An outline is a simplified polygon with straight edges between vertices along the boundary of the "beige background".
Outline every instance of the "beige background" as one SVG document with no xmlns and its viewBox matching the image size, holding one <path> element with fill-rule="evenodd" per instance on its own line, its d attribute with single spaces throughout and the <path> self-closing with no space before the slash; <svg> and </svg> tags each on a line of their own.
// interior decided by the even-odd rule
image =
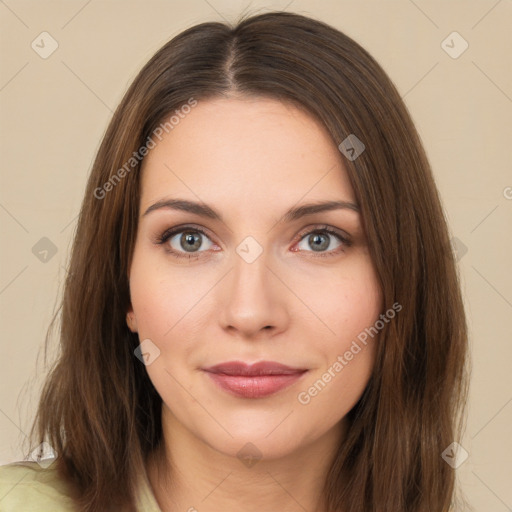
<svg viewBox="0 0 512 512">
<path fill-rule="evenodd" d="M 512 80 L 510 53 L 512 46 L 512 4 L 510 0 L 469 1 L 385 0 L 372 1 L 250 0 L 126 1 L 117 0 L 47 1 L 0 0 L 1 42 L 0 106 L 1 112 L 1 157 L 0 226 L 2 237 L 0 288 L 1 341 L 0 376 L 0 464 L 18 459 L 31 422 L 45 370 L 40 350 L 55 304 L 60 295 L 64 269 L 88 172 L 102 135 L 114 109 L 136 72 L 161 45 L 185 28 L 202 21 L 233 19 L 247 9 L 253 13 L 280 8 L 325 20 L 354 38 L 374 55 L 395 82 L 413 116 L 430 157 L 460 259 L 459 263 L 470 327 L 473 371 L 466 435 L 462 443 L 470 457 L 456 470 L 463 490 L 474 511 L 503 512 L 512 509 L 512 440 L 511 332 L 512 292 L 511 255 L 512 185 L 511 160 Z M 56 51 L 44 60 L 30 45 L 45 30 L 59 43 Z M 440 44 L 455 30 L 470 46 L 456 59 L 447 54 Z M 32 251 L 43 236 L 52 241 L 58 251 L 42 262 Z M 452 52 L 460 50 L 463 41 L 451 38 Z"/>
</svg>

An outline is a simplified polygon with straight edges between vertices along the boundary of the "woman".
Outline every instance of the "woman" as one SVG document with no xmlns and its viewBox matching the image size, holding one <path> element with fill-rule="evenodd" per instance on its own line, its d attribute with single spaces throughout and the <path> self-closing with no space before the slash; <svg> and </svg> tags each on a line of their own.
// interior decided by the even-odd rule
<svg viewBox="0 0 512 512">
<path fill-rule="evenodd" d="M 61 354 L 45 384 L 32 434 L 36 444 L 46 442 L 58 456 L 47 469 L 36 462 L 6 466 L 0 470 L 4 510 L 30 509 L 97 511 L 102 510 L 277 510 L 413 512 L 448 512 L 454 497 L 455 472 L 441 455 L 460 435 L 466 391 L 466 325 L 456 269 L 443 210 L 420 139 L 396 88 L 373 58 L 354 41 L 328 25 L 300 15 L 276 12 L 247 18 L 234 27 L 208 22 L 184 31 L 158 51 L 137 76 L 114 115 L 95 160 L 80 213 L 62 305 Z"/>
</svg>

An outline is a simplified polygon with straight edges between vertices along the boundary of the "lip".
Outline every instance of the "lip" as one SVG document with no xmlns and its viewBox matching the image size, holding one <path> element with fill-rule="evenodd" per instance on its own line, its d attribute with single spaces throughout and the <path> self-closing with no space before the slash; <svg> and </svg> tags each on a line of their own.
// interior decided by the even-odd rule
<svg viewBox="0 0 512 512">
<path fill-rule="evenodd" d="M 235 396 L 245 398 L 262 398 L 276 393 L 291 385 L 302 377 L 308 370 L 304 368 L 295 368 L 275 362 L 267 361 L 263 361 L 253 364 L 249 364 L 239 361 L 232 361 L 202 369 L 220 388 Z"/>
</svg>

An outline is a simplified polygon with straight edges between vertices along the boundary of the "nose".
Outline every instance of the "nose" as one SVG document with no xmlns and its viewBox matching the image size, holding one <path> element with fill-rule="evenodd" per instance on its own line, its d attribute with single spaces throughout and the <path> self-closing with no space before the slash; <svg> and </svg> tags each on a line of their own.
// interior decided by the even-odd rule
<svg viewBox="0 0 512 512">
<path fill-rule="evenodd" d="M 244 338 L 269 337 L 281 332 L 287 328 L 289 323 L 289 309 L 287 305 L 291 295 L 289 291 L 279 278 L 275 275 L 276 271 L 272 268 L 264 250 L 256 260 L 249 263 L 237 254 L 233 255 L 233 267 L 223 281 L 222 290 L 219 298 L 220 302 L 219 320 L 223 329 Z"/>
</svg>

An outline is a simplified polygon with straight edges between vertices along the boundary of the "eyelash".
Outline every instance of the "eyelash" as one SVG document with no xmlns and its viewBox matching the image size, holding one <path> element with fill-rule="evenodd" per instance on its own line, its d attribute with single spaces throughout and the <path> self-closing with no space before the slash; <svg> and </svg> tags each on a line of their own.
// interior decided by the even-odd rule
<svg viewBox="0 0 512 512">
<path fill-rule="evenodd" d="M 312 234 L 322 234 L 326 233 L 332 235 L 338 239 L 343 245 L 330 251 L 316 253 L 313 257 L 328 257 L 335 256 L 343 252 L 352 245 L 352 241 L 342 235 L 336 230 L 326 225 L 321 225 L 298 235 L 297 243 L 301 242 L 303 239 Z M 194 233 L 200 233 L 207 238 L 210 238 L 206 232 L 199 227 L 191 225 L 186 225 L 168 229 L 158 236 L 155 243 L 159 245 L 163 245 L 174 235 L 187 231 Z M 177 251 L 169 247 L 165 247 L 166 252 L 178 258 L 184 258 L 189 260 L 200 258 L 203 251 L 196 253 L 185 253 Z M 313 251 L 305 251 L 308 252 L 315 252 Z"/>
</svg>

